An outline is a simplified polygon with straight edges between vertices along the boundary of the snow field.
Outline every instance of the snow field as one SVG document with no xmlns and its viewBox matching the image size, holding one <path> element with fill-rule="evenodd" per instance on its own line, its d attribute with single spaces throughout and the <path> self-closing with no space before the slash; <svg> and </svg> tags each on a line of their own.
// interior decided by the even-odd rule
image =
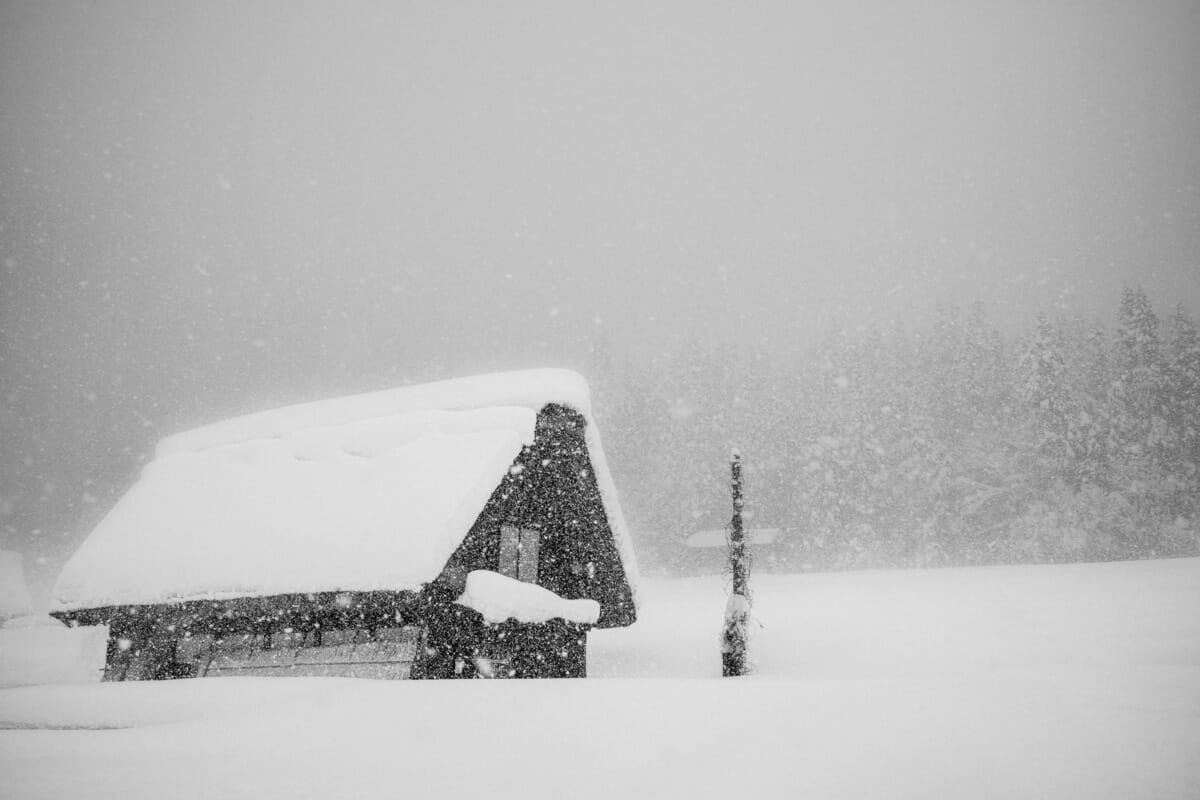
<svg viewBox="0 0 1200 800">
<path fill-rule="evenodd" d="M 0 630 L 0 688 L 42 684 L 66 684 L 93 683 L 99 681 L 103 672 L 108 631 L 107 627 L 101 626 L 71 629 L 49 616 L 29 616 L 9 621 Z"/>
<path fill-rule="evenodd" d="M 719 679 L 718 636 L 725 599 L 721 578 L 643 580 L 643 618 L 631 629 L 592 632 L 589 681 L 383 682 L 331 679 L 238 679 L 22 688 L 0 692 L 0 723 L 16 730 L 0 731 L 0 795 L 16 798 L 87 797 L 388 797 L 467 796 L 524 797 L 1195 798 L 1200 789 L 1200 559 L 1100 565 L 754 576 L 756 674 L 744 679 Z"/>
</svg>

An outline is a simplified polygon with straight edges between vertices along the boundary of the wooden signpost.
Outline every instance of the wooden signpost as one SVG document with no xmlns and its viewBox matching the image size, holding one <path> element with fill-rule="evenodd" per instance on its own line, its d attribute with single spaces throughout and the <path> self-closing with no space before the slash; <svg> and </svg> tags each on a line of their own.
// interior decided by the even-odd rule
<svg viewBox="0 0 1200 800">
<path fill-rule="evenodd" d="M 748 582 L 749 569 L 742 515 L 743 505 L 741 463 L 740 454 L 734 450 L 731 461 L 731 484 L 733 503 L 733 514 L 730 530 L 729 552 L 732 575 L 732 592 L 727 602 L 722 640 L 722 659 L 723 677 L 746 675 L 748 621 L 750 606 Z"/>
</svg>

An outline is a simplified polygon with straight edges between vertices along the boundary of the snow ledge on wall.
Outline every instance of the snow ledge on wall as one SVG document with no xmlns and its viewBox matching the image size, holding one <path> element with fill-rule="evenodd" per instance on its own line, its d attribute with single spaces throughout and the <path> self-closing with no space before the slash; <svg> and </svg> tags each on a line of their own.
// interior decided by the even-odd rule
<svg viewBox="0 0 1200 800">
<path fill-rule="evenodd" d="M 600 614 L 600 605 L 593 599 L 566 599 L 539 585 L 523 582 L 488 570 L 477 570 L 469 573 L 464 592 L 456 602 L 480 612 L 488 623 L 500 623 L 511 619 L 524 623 L 543 623 L 555 618 L 561 618 L 568 622 L 591 625 L 595 624 Z"/>
</svg>

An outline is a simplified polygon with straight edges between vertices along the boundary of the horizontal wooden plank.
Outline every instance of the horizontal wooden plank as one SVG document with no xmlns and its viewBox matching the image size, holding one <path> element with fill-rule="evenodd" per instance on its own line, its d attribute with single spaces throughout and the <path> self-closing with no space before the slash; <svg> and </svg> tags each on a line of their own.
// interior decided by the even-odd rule
<svg viewBox="0 0 1200 800">
<path fill-rule="evenodd" d="M 237 667 L 210 669 L 205 677 L 345 677 L 398 680 L 410 677 L 411 663 L 405 662 L 383 663 L 302 664 L 283 667 Z"/>
<path fill-rule="evenodd" d="M 227 635 L 220 638 L 209 635 L 195 635 L 179 642 L 176 655 L 177 661 L 194 665 L 196 674 L 201 676 L 242 675 L 339 675 L 369 677 L 407 677 L 422 638 L 422 629 L 413 626 L 374 630 L 353 630 L 323 631 L 321 646 L 312 646 L 315 637 L 311 632 L 306 636 L 296 632 L 267 636 L 248 634 Z"/>
</svg>

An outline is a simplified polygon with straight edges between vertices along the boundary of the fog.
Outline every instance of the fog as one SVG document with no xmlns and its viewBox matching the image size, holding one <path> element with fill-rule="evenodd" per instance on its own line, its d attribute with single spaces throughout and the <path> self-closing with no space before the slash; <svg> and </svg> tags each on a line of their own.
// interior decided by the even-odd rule
<svg viewBox="0 0 1200 800">
<path fill-rule="evenodd" d="M 1139 283 L 1162 306 L 1200 301 L 1200 5 L 1091 1 L 1059 3 L 772 4 L 354 3 L 4 3 L 0 8 L 0 425 L 3 455 L 0 542 L 52 573 L 131 479 L 157 438 L 183 428 L 274 405 L 484 370 L 547 365 L 587 368 L 597 349 L 646 361 L 687 341 L 742 342 L 780 354 L 808 344 L 830 326 L 929 320 L 936 305 L 982 300 L 1000 325 L 1024 325 L 1039 311 L 1109 315 L 1122 286 Z"/>
</svg>

